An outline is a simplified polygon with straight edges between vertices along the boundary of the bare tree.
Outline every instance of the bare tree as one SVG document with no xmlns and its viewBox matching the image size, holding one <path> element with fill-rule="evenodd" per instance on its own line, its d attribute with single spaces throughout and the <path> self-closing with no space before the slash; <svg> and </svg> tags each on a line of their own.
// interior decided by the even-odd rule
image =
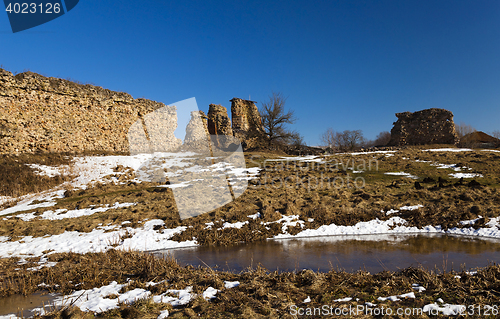
<svg viewBox="0 0 500 319">
<path fill-rule="evenodd" d="M 365 141 L 361 130 L 345 130 L 342 132 L 337 132 L 330 128 L 321 136 L 321 139 L 325 145 L 333 149 L 340 150 L 340 151 L 353 150 L 364 145 Z"/>
<path fill-rule="evenodd" d="M 259 111 L 261 116 L 264 138 L 269 146 L 274 145 L 280 145 L 301 143 L 302 137 L 295 131 L 289 130 L 285 125 L 295 123 L 296 119 L 292 110 L 285 111 L 285 106 L 286 98 L 280 93 L 273 92 L 268 102 L 263 102 L 260 110 Z"/>
<path fill-rule="evenodd" d="M 461 140 L 465 135 L 478 131 L 475 128 L 470 125 L 466 124 L 463 122 L 462 121 L 459 125 L 455 124 L 455 128 L 458 136 Z"/>
<path fill-rule="evenodd" d="M 374 146 L 384 146 L 388 144 L 390 142 L 391 138 L 391 133 L 387 131 L 383 131 L 378 134 L 374 142 Z"/>
<path fill-rule="evenodd" d="M 491 135 L 496 138 L 499 139 L 500 139 L 500 131 L 498 130 L 494 130 L 496 131 L 493 131 Z"/>
<path fill-rule="evenodd" d="M 323 143 L 323 145 L 332 149 L 336 149 L 337 147 L 337 134 L 340 134 L 331 128 L 328 128 L 326 132 L 322 134 L 320 138 Z"/>
</svg>

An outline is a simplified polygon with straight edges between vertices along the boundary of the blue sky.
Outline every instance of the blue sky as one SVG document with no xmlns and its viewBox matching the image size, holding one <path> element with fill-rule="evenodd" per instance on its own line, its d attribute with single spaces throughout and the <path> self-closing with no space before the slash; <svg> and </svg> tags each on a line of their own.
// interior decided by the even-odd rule
<svg viewBox="0 0 500 319">
<path fill-rule="evenodd" d="M 256 100 L 259 106 L 274 91 L 288 96 L 287 107 L 295 111 L 297 122 L 292 127 L 302 134 L 309 145 L 320 144 L 319 136 L 330 127 L 337 131 L 362 129 L 366 138 L 373 139 L 380 131 L 390 131 L 396 112 L 415 111 L 433 107 L 449 109 L 454 113 L 456 123 L 464 122 L 486 132 L 500 130 L 500 1 L 442 1 L 438 0 L 398 1 L 176 1 L 143 0 L 133 1 L 82 0 L 74 9 L 61 17 L 38 27 L 13 34 L 6 13 L 0 14 L 0 65 L 14 74 L 29 70 L 43 75 L 75 80 L 129 93 L 136 98 L 143 97 L 168 104 L 195 97 L 199 108 L 206 112 L 210 103 L 220 104 L 229 108 L 232 97 Z"/>
</svg>

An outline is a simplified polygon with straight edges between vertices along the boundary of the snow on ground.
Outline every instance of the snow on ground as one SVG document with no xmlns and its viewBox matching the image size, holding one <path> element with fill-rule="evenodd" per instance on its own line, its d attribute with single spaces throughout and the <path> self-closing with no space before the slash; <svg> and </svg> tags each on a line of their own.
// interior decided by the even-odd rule
<svg viewBox="0 0 500 319">
<path fill-rule="evenodd" d="M 451 228 L 447 230 L 442 230 L 440 225 L 436 226 L 429 225 L 421 228 L 405 226 L 407 222 L 403 218 L 395 216 L 385 221 L 377 219 L 365 222 L 359 222 L 352 226 L 345 226 L 333 224 L 320 226 L 318 229 L 307 229 L 300 232 L 295 235 L 283 234 L 276 235 L 274 239 L 296 238 L 326 236 L 348 235 L 383 234 L 399 234 L 422 233 L 430 233 L 467 236 L 500 238 L 500 230 L 496 227 L 499 223 L 500 218 L 492 218 L 487 224 L 488 227 L 476 229 L 472 228 Z"/>
<path fill-rule="evenodd" d="M 51 302 L 53 304 L 45 307 L 62 307 L 70 305 L 80 308 L 83 311 L 90 311 L 95 313 L 99 313 L 118 308 L 120 303 L 131 304 L 141 299 L 152 298 L 153 302 L 158 303 L 169 303 L 173 306 L 178 306 L 187 304 L 197 296 L 192 291 L 192 286 L 189 286 L 184 289 L 171 289 L 160 295 L 153 295 L 149 290 L 138 288 L 122 293 L 119 292 L 129 284 L 118 284 L 115 280 L 109 284 L 101 287 L 87 290 L 79 290 L 69 295 L 58 297 Z M 212 287 L 208 287 L 201 295 L 207 300 L 216 298 L 216 294 L 220 291 Z M 45 308 L 34 308 L 35 313 L 46 314 Z M 238 286 L 236 285 L 226 285 L 226 290 Z M 168 311 L 163 317 L 168 316 Z M 112 296 L 116 298 L 108 298 Z"/>
<path fill-rule="evenodd" d="M 395 153 L 398 151 L 369 151 L 365 152 L 358 152 L 344 153 L 342 154 L 353 155 L 357 155 L 374 154 L 386 154 Z"/>
<path fill-rule="evenodd" d="M 116 202 L 111 208 L 108 203 L 102 207 L 96 207 L 92 205 L 93 207 L 82 209 L 70 210 L 64 209 L 60 209 L 55 211 L 45 211 L 40 215 L 36 215 L 35 216 L 36 212 L 14 215 L 16 216 L 8 216 L 11 217 L 16 217 L 21 219 L 24 221 L 29 221 L 34 219 L 38 217 L 42 219 L 55 220 L 59 220 L 67 218 L 77 218 L 77 217 L 93 215 L 93 214 L 108 211 L 106 210 L 121 208 L 136 205 L 136 203 L 121 203 Z"/>
<path fill-rule="evenodd" d="M 484 149 L 486 150 L 481 150 L 483 151 L 496 152 L 500 153 L 500 150 L 496 150 Z"/>
<path fill-rule="evenodd" d="M 414 179 L 418 179 L 420 177 L 412 175 L 408 173 L 402 172 L 387 172 L 383 174 L 387 175 L 400 176 L 401 176 Z"/>
<path fill-rule="evenodd" d="M 423 151 L 440 152 L 463 152 L 474 151 L 473 149 L 465 148 L 441 148 L 439 149 L 431 149 L 421 150 Z"/>
<path fill-rule="evenodd" d="M 44 192 L 43 193 L 24 196 L 22 198 L 16 205 L 6 209 L 0 211 L 0 216 L 34 209 L 54 206 L 56 203 L 55 199 L 64 198 L 64 190 L 60 190 L 56 191 L 52 191 Z M 33 202 L 37 201 L 37 203 Z"/>
<path fill-rule="evenodd" d="M 38 257 L 43 256 L 43 251 L 51 251 L 51 253 L 64 252 L 84 253 L 91 252 L 101 252 L 106 251 L 112 248 L 126 250 L 137 250 L 144 251 L 175 248 L 189 247 L 197 245 L 196 241 L 192 240 L 180 242 L 170 240 L 174 235 L 183 231 L 187 228 L 185 226 L 172 229 L 165 229 L 161 231 L 154 230 L 154 226 L 164 225 L 163 220 L 152 220 L 146 222 L 142 228 L 136 228 L 116 226 L 100 226 L 88 233 L 83 233 L 75 231 L 65 231 L 63 234 L 40 237 L 27 236 L 17 241 L 5 241 L 0 243 L 0 257 Z M 126 235 L 131 236 L 130 238 L 122 239 Z"/>
<path fill-rule="evenodd" d="M 448 175 L 454 178 L 468 178 L 483 177 L 483 175 L 482 174 L 474 173 L 453 173 Z"/>
</svg>

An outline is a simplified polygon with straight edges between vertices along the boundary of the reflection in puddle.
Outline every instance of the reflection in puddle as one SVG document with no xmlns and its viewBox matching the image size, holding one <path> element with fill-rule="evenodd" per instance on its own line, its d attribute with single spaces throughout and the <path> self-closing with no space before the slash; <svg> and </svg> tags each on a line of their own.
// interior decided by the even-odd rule
<svg viewBox="0 0 500 319">
<path fill-rule="evenodd" d="M 38 293 L 27 296 L 19 295 L 14 295 L 7 297 L 0 298 L 0 316 L 4 315 L 13 314 L 17 315 L 19 317 L 29 317 L 35 315 L 30 309 L 39 308 L 45 305 L 51 304 L 54 299 L 61 295 L 55 294 L 43 294 Z"/>
<path fill-rule="evenodd" d="M 242 244 L 226 247 L 200 247 L 153 252 L 157 255 L 169 254 L 181 264 L 186 265 L 218 267 L 217 270 L 241 271 L 250 266 L 255 267 L 260 264 L 268 270 L 291 271 L 305 269 L 326 272 L 332 269 L 352 272 L 362 269 L 375 273 L 385 270 L 395 271 L 412 266 L 416 267 L 421 266 L 430 270 L 454 270 L 459 271 L 463 265 L 467 269 L 486 266 L 500 261 L 500 240 L 484 238 L 480 239 L 465 237 L 438 235 L 408 234 L 410 235 L 379 235 L 337 236 L 279 240 L 271 240 L 264 242 Z"/>
</svg>

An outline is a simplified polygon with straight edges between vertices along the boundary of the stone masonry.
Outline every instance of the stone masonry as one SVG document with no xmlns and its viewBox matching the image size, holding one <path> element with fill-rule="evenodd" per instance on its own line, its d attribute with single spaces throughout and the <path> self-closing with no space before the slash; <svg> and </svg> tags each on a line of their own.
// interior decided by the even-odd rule
<svg viewBox="0 0 500 319">
<path fill-rule="evenodd" d="M 186 127 L 186 132 L 184 140 L 184 146 L 189 148 L 191 150 L 204 152 L 209 151 L 209 142 L 208 121 L 207 117 L 203 111 L 192 111 L 190 120 Z"/>
<path fill-rule="evenodd" d="M 229 146 L 229 140 L 224 136 L 233 136 L 233 131 L 231 126 L 231 122 L 227 113 L 227 109 L 223 106 L 214 104 L 210 104 L 208 114 L 208 128 L 209 134 L 215 137 L 216 135 L 215 145 L 216 147 L 225 148 Z"/>
<path fill-rule="evenodd" d="M 252 133 L 259 133 L 263 131 L 261 118 L 257 107 L 256 106 L 254 101 L 239 99 L 241 98 L 233 98 L 231 101 L 232 125 L 234 136 L 240 139 L 244 143 L 247 148 L 252 147 L 256 144 L 256 138 L 251 135 L 258 135 Z"/>
<path fill-rule="evenodd" d="M 0 154 L 15 154 L 29 152 L 61 152 L 80 153 L 84 151 L 94 151 L 129 152 L 129 137 L 129 130 L 137 130 L 138 141 L 143 142 L 143 135 L 154 149 L 176 148 L 182 142 L 174 136 L 173 132 L 177 126 L 176 107 L 166 106 L 162 103 L 144 99 L 134 99 L 129 94 L 112 91 L 91 85 L 82 85 L 69 81 L 50 77 L 46 77 L 30 72 L 23 73 L 13 76 L 10 72 L 0 69 Z M 156 127 L 165 126 L 167 122 L 168 130 L 157 131 Z M 135 143 L 133 133 L 130 142 Z"/>
<path fill-rule="evenodd" d="M 410 112 L 396 113 L 398 120 L 394 122 L 394 126 L 391 131 L 391 139 L 388 145 L 391 146 L 418 145 L 433 144 L 458 144 L 459 140 L 458 136 L 455 130 L 455 125 L 453 121 L 453 112 L 444 109 L 433 108 L 415 112 Z"/>
</svg>

